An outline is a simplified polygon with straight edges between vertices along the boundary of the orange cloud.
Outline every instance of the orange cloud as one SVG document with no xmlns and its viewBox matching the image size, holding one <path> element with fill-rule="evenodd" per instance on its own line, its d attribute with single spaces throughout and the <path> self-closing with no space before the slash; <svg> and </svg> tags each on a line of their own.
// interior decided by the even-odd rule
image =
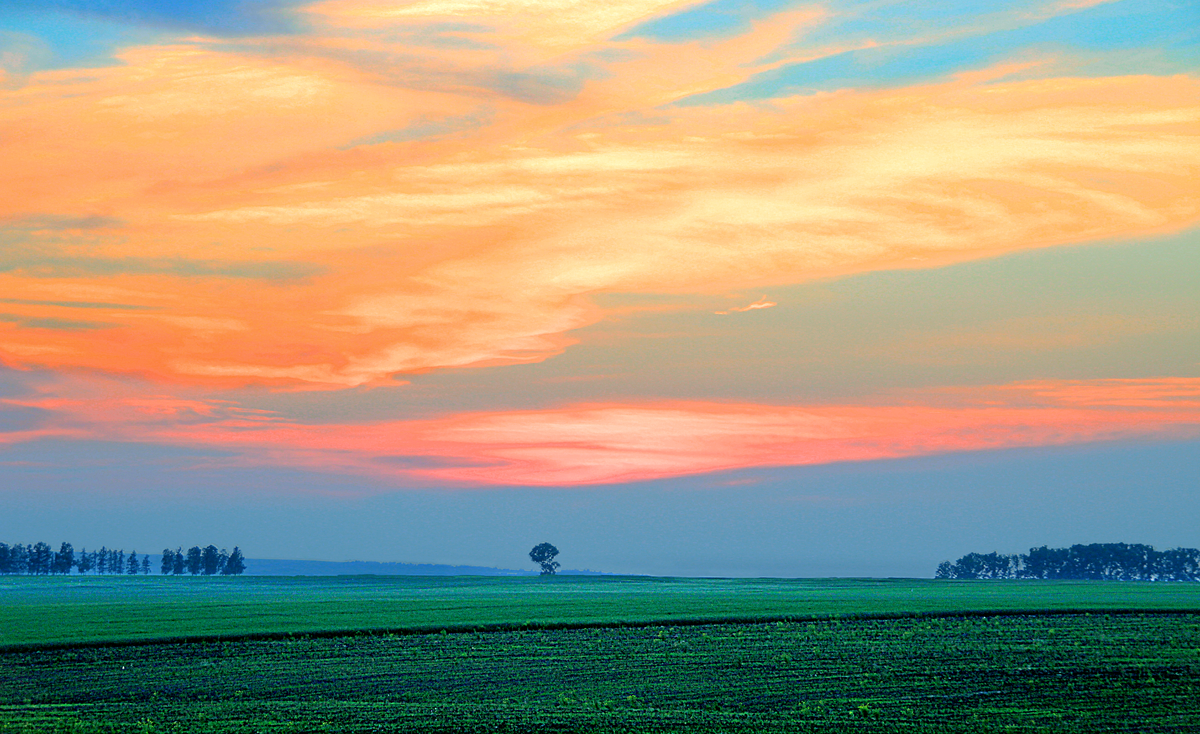
<svg viewBox="0 0 1200 734">
<path fill-rule="evenodd" d="M 1029 393 L 1038 399 L 1049 400 L 1065 405 L 1087 407 L 1159 408 L 1182 409 L 1200 408 L 1200 378 L 1177 378 L 1083 380 L 1073 381 L 1034 381 L 1019 384 L 1015 389 Z"/>
<path fill-rule="evenodd" d="M 388 25 L 442 20 L 469 24 L 476 27 L 454 31 L 462 37 L 482 37 L 493 43 L 501 39 L 558 53 L 594 44 L 634 23 L 669 11 L 697 4 L 699 0 L 610 0 L 601 4 L 590 0 L 422 0 L 401 4 L 385 0 L 328 0 L 308 7 L 306 11 L 322 16 L 328 22 L 343 26 L 377 29 Z"/>
<path fill-rule="evenodd" d="M 237 464 L 265 464 L 368 475 L 408 485 L 421 484 L 558 486 L 637 481 L 763 466 L 790 466 L 1143 437 L 1188 437 L 1200 431 L 1200 378 L 1157 379 L 1042 382 L 927 392 L 901 404 L 803 406 L 694 402 L 583 405 L 539 410 L 465 413 L 430 419 L 335 425 L 303 425 L 269 412 L 248 410 L 227 402 L 124 395 L 89 396 L 85 399 L 42 398 L 17 403 L 53 412 L 55 426 L 10 439 L 14 442 L 59 435 L 218 448 L 235 452 Z"/>
<path fill-rule="evenodd" d="M 118 67 L 34 73 L 23 88 L 0 90 L 0 137 L 21 141 L 0 163 L 0 284 L 13 319 L 0 323 L 0 360 L 11 366 L 130 373 L 175 383 L 333 388 L 390 383 L 430 369 L 540 361 L 570 346 L 572 330 L 605 317 L 590 297 L 605 292 L 718 294 L 887 268 L 929 267 L 1016 250 L 1183 228 L 1200 220 L 1200 81 L 1182 76 L 997 81 L 986 74 L 902 89 L 858 90 L 701 108 L 668 103 L 732 84 L 807 53 L 796 33 L 824 19 L 817 9 L 778 14 L 729 39 L 680 43 L 611 40 L 616 30 L 675 3 L 635 0 L 604 6 L 571 2 L 559 16 L 532 0 L 428 1 L 412 5 L 328 2 L 313 8 L 334 27 L 365 32 L 217 49 L 200 42 L 129 49 Z M 433 45 L 419 54 L 369 29 L 381 19 L 418 31 L 467 12 L 487 16 L 461 55 Z M 503 89 L 512 75 L 554 95 Z M 584 39 L 568 48 L 555 39 Z"/>
</svg>

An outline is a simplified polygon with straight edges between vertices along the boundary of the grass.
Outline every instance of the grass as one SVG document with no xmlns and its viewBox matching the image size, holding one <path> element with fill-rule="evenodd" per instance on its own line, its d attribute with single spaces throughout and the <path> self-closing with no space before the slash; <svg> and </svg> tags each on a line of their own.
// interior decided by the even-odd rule
<svg viewBox="0 0 1200 734">
<path fill-rule="evenodd" d="M 1188 732 L 1200 730 L 1200 585 L 1065 582 L 943 582 L 904 580 L 717 580 L 616 578 L 367 577 L 288 579 L 250 577 L 239 579 L 0 579 L 0 734 L 135 732 L 668 732 Z M 366 635 L 338 634 L 361 629 L 394 630 Z M 210 639 L 183 643 L 168 639 L 201 635 Z M 712 624 L 702 620 L 735 617 L 742 622 Z M 246 634 L 281 635 L 276 639 L 235 638 Z"/>
<path fill-rule="evenodd" d="M 698 579 L 627 577 L 438 577 L 356 576 L 352 577 L 58 577 L 0 577 L 0 649 L 22 645 L 98 643 L 185 637 L 291 634 L 369 630 L 431 630 L 513 625 L 546 626 L 825 616 L 1044 610 L 1200 610 L 1200 584 L 1156 584 L 1140 582 L 965 581 L 837 579 Z"/>
</svg>

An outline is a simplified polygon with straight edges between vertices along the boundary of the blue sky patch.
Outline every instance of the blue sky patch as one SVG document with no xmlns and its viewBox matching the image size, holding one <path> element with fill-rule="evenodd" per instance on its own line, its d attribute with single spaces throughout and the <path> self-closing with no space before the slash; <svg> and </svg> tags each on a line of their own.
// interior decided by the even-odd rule
<svg viewBox="0 0 1200 734">
<path fill-rule="evenodd" d="M 802 7 L 811 3 L 798 3 L 791 0 L 718 0 L 643 23 L 618 36 L 616 40 L 643 38 L 666 42 L 682 42 L 694 39 L 734 35 L 747 29 L 752 21 L 794 7 Z"/>
<path fill-rule="evenodd" d="M 222 36 L 243 36 L 289 33 L 304 29 L 304 25 L 295 8 L 308 3 L 304 0 L 207 0 L 203 3 L 192 0 L 0 0 L 0 15 L 11 11 L 24 12 L 66 14 L 113 21 L 124 24 L 202 32 Z"/>
<path fill-rule="evenodd" d="M 765 72 L 741 84 L 688 98 L 678 104 L 716 104 L 851 88 L 884 88 L 939 80 L 958 73 L 1032 55 L 1082 54 L 1087 60 L 1071 69 L 1071 73 L 1128 73 L 1103 62 L 1106 54 L 1125 55 L 1131 50 L 1153 48 L 1156 71 L 1178 73 L 1194 68 L 1200 37 L 1200 11 L 1171 0 L 1148 0 L 1139 3 L 1119 2 L 1042 20 L 1027 18 L 1027 25 L 975 33 L 966 24 L 945 43 L 922 43 L 918 25 L 901 26 L 915 35 L 898 38 L 894 29 L 873 15 L 869 25 L 889 35 L 878 40 L 888 45 L 850 51 Z M 820 39 L 806 38 L 803 43 L 822 42 L 835 43 L 834 31 L 854 31 L 848 35 L 857 43 L 872 37 L 860 27 L 845 24 L 822 31 Z M 925 37 L 949 33 L 948 27 L 927 27 Z M 1195 23 L 1180 23 L 1190 15 L 1195 15 Z"/>
<path fill-rule="evenodd" d="M 182 33 L 226 37 L 285 34 L 303 31 L 306 25 L 294 9 L 303 4 L 300 0 L 210 0 L 204 3 L 181 0 L 0 0 L 0 52 L 10 51 L 9 59 L 19 60 L 19 68 L 7 68 L 10 73 L 21 74 L 48 69 L 100 67 L 116 64 L 115 57 L 124 47 L 176 41 Z"/>
</svg>

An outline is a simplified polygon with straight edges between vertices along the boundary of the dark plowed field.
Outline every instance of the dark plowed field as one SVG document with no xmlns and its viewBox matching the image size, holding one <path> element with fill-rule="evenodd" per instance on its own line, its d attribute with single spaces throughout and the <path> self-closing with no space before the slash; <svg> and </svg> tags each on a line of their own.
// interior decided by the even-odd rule
<svg viewBox="0 0 1200 734">
<path fill-rule="evenodd" d="M 502 732 L 534 731 L 559 732 L 1200 732 L 1200 616 L 1185 614 L 1093 614 L 922 618 L 356 636 L 260 641 L 156 644 L 36 651 L 9 651 L 0 657 L 0 732 Z"/>
</svg>

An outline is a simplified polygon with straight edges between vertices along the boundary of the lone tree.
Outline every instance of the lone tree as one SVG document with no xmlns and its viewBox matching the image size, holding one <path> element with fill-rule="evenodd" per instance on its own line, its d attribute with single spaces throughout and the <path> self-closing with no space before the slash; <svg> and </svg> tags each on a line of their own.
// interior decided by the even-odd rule
<svg viewBox="0 0 1200 734">
<path fill-rule="evenodd" d="M 554 575 L 560 564 L 553 560 L 559 553 L 558 549 L 550 543 L 541 543 L 533 548 L 530 552 L 530 558 L 541 566 L 541 575 Z"/>
</svg>

